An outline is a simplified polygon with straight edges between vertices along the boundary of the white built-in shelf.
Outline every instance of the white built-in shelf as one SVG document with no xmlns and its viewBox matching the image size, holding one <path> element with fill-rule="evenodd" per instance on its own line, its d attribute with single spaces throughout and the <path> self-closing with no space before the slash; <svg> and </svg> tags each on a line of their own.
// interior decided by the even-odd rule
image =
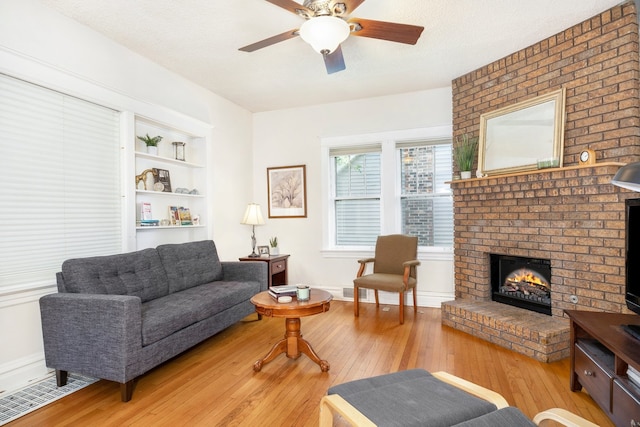
<svg viewBox="0 0 640 427">
<path fill-rule="evenodd" d="M 160 161 L 167 164 L 171 164 L 185 167 L 196 168 L 204 168 L 204 165 L 183 161 L 156 155 L 146 153 L 137 151 L 135 155 L 139 158 L 142 158 L 151 160 Z"/>
<path fill-rule="evenodd" d="M 185 193 L 166 192 L 162 191 L 140 190 L 136 190 L 136 194 L 145 194 L 157 196 L 168 196 L 175 197 L 198 198 L 203 198 L 206 196 L 202 194 L 196 194 L 198 195 Z"/>
</svg>

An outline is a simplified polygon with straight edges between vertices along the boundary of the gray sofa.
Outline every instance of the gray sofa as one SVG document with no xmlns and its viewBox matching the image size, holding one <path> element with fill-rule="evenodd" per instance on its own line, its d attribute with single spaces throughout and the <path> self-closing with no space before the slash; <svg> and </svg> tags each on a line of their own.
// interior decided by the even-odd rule
<svg viewBox="0 0 640 427">
<path fill-rule="evenodd" d="M 40 298 L 40 306 L 46 365 L 56 370 L 58 386 L 66 384 L 68 371 L 121 383 L 121 401 L 129 401 L 132 396 L 135 378 L 244 318 L 256 310 L 249 300 L 254 295 L 267 289 L 267 264 L 262 262 L 220 262 L 213 240 L 176 244 L 169 244 L 125 254 L 71 259 L 64 262 L 57 276 L 58 292 Z"/>
</svg>

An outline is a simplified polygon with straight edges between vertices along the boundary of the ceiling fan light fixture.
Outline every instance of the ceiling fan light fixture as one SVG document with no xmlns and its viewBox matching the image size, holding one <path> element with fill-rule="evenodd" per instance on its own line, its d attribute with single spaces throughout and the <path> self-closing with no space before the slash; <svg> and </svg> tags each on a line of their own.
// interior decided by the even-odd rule
<svg viewBox="0 0 640 427">
<path fill-rule="evenodd" d="M 315 51 L 322 54 L 330 54 L 349 36 L 350 30 L 349 24 L 340 18 L 332 16 L 318 16 L 310 19 L 303 23 L 299 31 L 300 37 L 306 42 L 312 46 Z"/>
</svg>

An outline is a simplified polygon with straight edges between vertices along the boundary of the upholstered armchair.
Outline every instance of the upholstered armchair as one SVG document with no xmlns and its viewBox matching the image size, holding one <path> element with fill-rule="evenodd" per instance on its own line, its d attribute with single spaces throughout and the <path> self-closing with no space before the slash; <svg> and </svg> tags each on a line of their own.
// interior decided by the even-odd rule
<svg viewBox="0 0 640 427">
<path fill-rule="evenodd" d="M 374 258 L 357 260 L 360 265 L 357 277 L 354 281 L 354 316 L 359 317 L 359 288 L 374 289 L 376 306 L 379 307 L 379 301 L 378 290 L 399 293 L 399 317 L 400 325 L 404 323 L 404 293 L 412 289 L 414 312 L 416 311 L 417 303 L 415 289 L 417 285 L 417 274 L 416 267 L 421 264 L 417 259 L 418 238 L 413 236 L 395 234 L 395 235 L 379 236 L 376 243 L 375 254 Z M 368 263 L 373 263 L 373 273 L 364 275 Z"/>
</svg>

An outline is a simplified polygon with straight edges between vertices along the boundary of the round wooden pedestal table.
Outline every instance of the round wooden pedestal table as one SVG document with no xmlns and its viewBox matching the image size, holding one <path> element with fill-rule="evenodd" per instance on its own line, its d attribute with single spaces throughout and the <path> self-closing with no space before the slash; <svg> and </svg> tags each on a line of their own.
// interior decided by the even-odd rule
<svg viewBox="0 0 640 427">
<path fill-rule="evenodd" d="M 265 291 L 253 296 L 251 301 L 254 305 L 258 314 L 269 317 L 285 318 L 285 334 L 283 339 L 275 344 L 265 357 L 255 362 L 254 371 L 259 372 L 263 365 L 269 362 L 282 353 L 286 353 L 287 358 L 298 359 L 301 354 L 305 354 L 312 360 L 320 366 L 322 372 L 327 372 L 331 365 L 325 360 L 321 360 L 307 341 L 303 339 L 300 330 L 301 323 L 300 318 L 329 311 L 332 296 L 329 292 L 317 289 L 311 289 L 309 301 L 297 301 L 295 296 L 290 303 L 279 303 Z"/>
</svg>

